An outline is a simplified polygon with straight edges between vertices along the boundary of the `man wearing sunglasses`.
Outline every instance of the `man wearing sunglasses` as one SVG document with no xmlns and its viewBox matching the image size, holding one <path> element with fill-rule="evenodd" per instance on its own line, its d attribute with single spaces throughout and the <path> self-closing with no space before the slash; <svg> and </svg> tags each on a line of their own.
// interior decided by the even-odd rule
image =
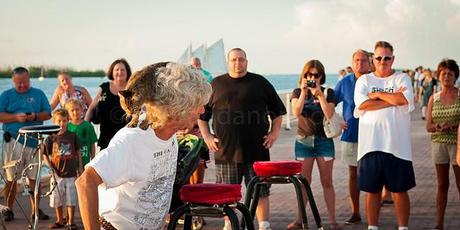
<svg viewBox="0 0 460 230">
<path fill-rule="evenodd" d="M 415 179 L 412 162 L 410 127 L 410 112 L 414 109 L 413 92 L 410 78 L 406 74 L 393 71 L 392 66 L 394 61 L 393 48 L 390 43 L 383 41 L 378 41 L 375 46 L 373 62 L 376 68 L 375 72 L 364 75 L 357 80 L 354 95 L 355 108 L 354 113 L 355 117 L 359 118 L 358 155 L 358 177 L 360 190 L 367 192 L 366 206 L 368 217 L 368 229 L 373 230 L 378 229 L 378 221 L 381 204 L 381 193 L 383 185 L 393 193 L 399 230 L 407 230 L 410 210 L 410 203 L 407 191 L 415 186 Z"/>
</svg>

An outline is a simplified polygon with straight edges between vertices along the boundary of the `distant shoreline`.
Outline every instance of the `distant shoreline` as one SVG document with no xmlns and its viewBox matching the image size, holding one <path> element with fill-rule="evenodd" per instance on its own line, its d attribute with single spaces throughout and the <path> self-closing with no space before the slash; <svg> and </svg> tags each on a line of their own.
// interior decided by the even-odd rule
<svg viewBox="0 0 460 230">
<path fill-rule="evenodd" d="M 74 78 L 103 78 L 107 76 L 105 75 L 93 75 L 81 76 L 71 75 L 73 79 Z M 11 78 L 11 75 L 7 76 L 3 75 L 0 75 L 0 79 L 6 79 Z M 41 77 L 39 76 L 32 76 L 29 78 L 33 79 L 37 79 Z M 44 78 L 57 78 L 57 76 L 44 76 Z"/>
<path fill-rule="evenodd" d="M 69 69 L 67 68 L 44 68 L 36 66 L 29 66 L 28 68 L 31 78 L 37 78 L 41 77 L 48 78 L 57 78 L 57 77 L 59 73 L 64 71 L 70 74 L 70 76 L 75 77 L 102 77 L 106 76 L 106 75 L 105 71 L 101 70 L 81 70 L 83 71 Z M 0 69 L 0 78 L 10 78 L 13 70 L 12 68 L 8 68 L 4 69 Z"/>
</svg>

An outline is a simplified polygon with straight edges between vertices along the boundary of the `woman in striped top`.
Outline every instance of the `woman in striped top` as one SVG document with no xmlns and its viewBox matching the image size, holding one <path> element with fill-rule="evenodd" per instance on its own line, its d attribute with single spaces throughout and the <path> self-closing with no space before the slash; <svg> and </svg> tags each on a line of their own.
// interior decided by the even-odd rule
<svg viewBox="0 0 460 230">
<path fill-rule="evenodd" d="M 459 66 L 453 59 L 444 59 L 439 63 L 437 72 L 439 81 L 441 86 L 441 91 L 434 94 L 430 97 L 427 110 L 426 125 L 427 131 L 432 133 L 431 137 L 432 143 L 432 155 L 436 170 L 438 186 L 437 187 L 437 197 L 436 199 L 437 213 L 436 219 L 437 225 L 434 229 L 443 229 L 443 223 L 445 211 L 447 203 L 447 198 L 449 186 L 449 169 L 451 163 L 455 175 L 457 188 L 460 194 L 460 169 L 456 161 L 457 147 L 457 131 L 460 120 L 460 90 L 454 85 L 459 75 Z"/>
</svg>

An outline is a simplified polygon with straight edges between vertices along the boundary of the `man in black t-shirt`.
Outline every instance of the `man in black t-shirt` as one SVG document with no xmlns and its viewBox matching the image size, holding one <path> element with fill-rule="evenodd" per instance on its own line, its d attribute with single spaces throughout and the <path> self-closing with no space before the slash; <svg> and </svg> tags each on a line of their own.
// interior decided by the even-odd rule
<svg viewBox="0 0 460 230">
<path fill-rule="evenodd" d="M 211 83 L 213 91 L 209 102 L 205 107 L 205 111 L 198 121 L 201 133 L 210 151 L 215 152 L 216 176 L 217 183 L 225 183 L 240 184 L 244 176 L 246 185 L 254 175 L 253 166 L 254 161 L 270 161 L 269 150 L 279 136 L 281 127 L 282 117 L 287 111 L 272 85 L 262 76 L 247 72 L 247 63 L 246 54 L 241 48 L 233 48 L 227 55 L 229 73 L 216 77 Z M 259 229 L 270 229 L 269 219 L 269 188 L 267 186 L 262 188 L 256 214 L 259 224 Z M 214 134 L 210 133 L 208 122 L 212 117 Z M 268 116 L 271 120 L 271 129 Z"/>
</svg>

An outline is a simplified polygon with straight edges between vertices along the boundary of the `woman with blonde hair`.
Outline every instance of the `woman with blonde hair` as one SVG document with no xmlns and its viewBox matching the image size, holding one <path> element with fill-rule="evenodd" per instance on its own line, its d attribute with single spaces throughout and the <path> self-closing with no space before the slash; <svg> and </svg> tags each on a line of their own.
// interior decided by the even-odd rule
<svg viewBox="0 0 460 230">
<path fill-rule="evenodd" d="M 50 101 L 51 109 L 54 110 L 59 104 L 63 109 L 66 102 L 70 99 L 76 99 L 80 101 L 83 107 L 84 113 L 92 102 L 92 99 L 86 88 L 79 86 L 73 84 L 71 75 L 67 72 L 63 71 L 58 74 L 59 85 L 57 86 L 53 95 Z"/>
<path fill-rule="evenodd" d="M 335 192 L 332 180 L 333 175 L 332 172 L 335 155 L 334 143 L 332 138 L 327 138 L 324 131 L 323 124 L 323 118 L 332 118 L 335 108 L 335 97 L 333 89 L 322 87 L 326 80 L 324 67 L 320 61 L 316 60 L 310 60 L 304 66 L 299 79 L 299 88 L 294 89 L 291 100 L 293 113 L 298 119 L 298 130 L 295 143 L 295 155 L 296 159 L 303 162 L 302 173 L 311 184 L 312 178 L 312 171 L 315 160 L 319 170 L 321 183 L 323 188 L 324 197 L 328 211 L 330 224 L 330 229 L 338 229 L 335 216 Z M 302 228 L 299 214 L 297 214 L 297 220 L 287 226 L 289 230 Z"/>
<path fill-rule="evenodd" d="M 447 201 L 449 186 L 449 169 L 451 164 L 453 169 L 458 192 L 460 193 L 460 169 L 456 161 L 458 135 L 457 131 L 460 121 L 460 90 L 455 87 L 455 83 L 459 76 L 459 66 L 453 59 L 443 59 L 438 66 L 438 79 L 441 86 L 441 90 L 431 96 L 427 106 L 426 127 L 427 131 L 431 133 L 432 149 L 432 156 L 436 171 L 438 185 L 436 203 L 437 210 L 436 221 L 437 224 L 435 229 L 443 229 L 444 223 L 444 218 Z"/>
</svg>

